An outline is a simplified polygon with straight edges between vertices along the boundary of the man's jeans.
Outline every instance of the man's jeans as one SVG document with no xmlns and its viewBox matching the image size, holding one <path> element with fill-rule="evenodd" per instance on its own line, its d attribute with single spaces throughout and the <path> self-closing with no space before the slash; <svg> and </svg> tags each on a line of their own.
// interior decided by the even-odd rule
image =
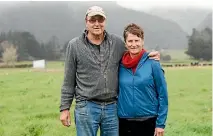
<svg viewBox="0 0 213 136">
<path fill-rule="evenodd" d="M 97 136 L 97 132 L 99 127 L 100 127 L 101 136 L 118 136 L 118 126 L 117 107 L 117 103 L 106 105 L 105 104 L 101 105 L 88 101 L 82 101 L 76 103 L 75 112 L 75 120 L 76 126 L 77 136 Z"/>
</svg>

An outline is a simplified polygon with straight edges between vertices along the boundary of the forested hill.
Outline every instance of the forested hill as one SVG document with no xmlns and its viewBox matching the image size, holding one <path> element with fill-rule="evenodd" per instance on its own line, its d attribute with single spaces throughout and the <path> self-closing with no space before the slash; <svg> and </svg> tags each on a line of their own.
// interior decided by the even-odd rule
<svg viewBox="0 0 213 136">
<path fill-rule="evenodd" d="M 39 42 L 45 42 L 49 40 L 52 36 L 56 36 L 59 40 L 62 45 L 69 40 L 81 34 L 85 27 L 84 16 L 85 18 L 85 13 L 88 7 L 94 5 L 102 6 L 105 10 L 107 15 L 107 31 L 121 35 L 125 26 L 129 23 L 133 22 L 138 24 L 144 29 L 145 33 L 145 45 L 148 48 L 154 48 L 158 46 L 162 48 L 177 49 L 182 49 L 187 47 L 187 35 L 181 28 L 177 23 L 171 21 L 165 20 L 159 17 L 142 12 L 132 10 L 124 8 L 118 5 L 114 2 L 38 2 L 35 1 L 31 2 L 27 2 L 19 3 L 15 6 L 6 10 L 0 12 L 0 32 L 6 32 L 10 30 L 28 31 L 35 35 L 35 36 Z"/>
</svg>

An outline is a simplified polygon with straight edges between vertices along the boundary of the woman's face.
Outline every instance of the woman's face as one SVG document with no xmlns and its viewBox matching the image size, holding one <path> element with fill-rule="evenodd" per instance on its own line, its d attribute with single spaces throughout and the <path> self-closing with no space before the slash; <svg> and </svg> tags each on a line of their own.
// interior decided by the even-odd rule
<svg viewBox="0 0 213 136">
<path fill-rule="evenodd" d="M 140 53 L 143 48 L 144 42 L 145 41 L 141 39 L 143 38 L 141 38 L 136 35 L 129 33 L 128 32 L 126 39 L 126 46 L 131 55 L 136 55 Z"/>
</svg>

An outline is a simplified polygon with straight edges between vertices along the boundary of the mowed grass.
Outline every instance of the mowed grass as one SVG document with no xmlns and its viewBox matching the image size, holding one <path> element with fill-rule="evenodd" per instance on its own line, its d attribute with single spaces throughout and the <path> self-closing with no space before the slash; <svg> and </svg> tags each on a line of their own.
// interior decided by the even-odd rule
<svg viewBox="0 0 213 136">
<path fill-rule="evenodd" d="M 72 126 L 68 128 L 62 126 L 59 120 L 60 90 L 63 79 L 63 67 L 59 70 L 55 69 L 56 70 L 48 69 L 43 71 L 28 69 L 0 69 L 0 136 L 75 136 L 76 134 L 73 114 L 74 108 L 71 109 Z M 169 68 L 165 69 L 165 73 L 168 85 L 169 101 L 169 111 L 166 130 L 165 128 L 165 136 L 211 136 L 212 130 L 211 131 L 212 103 L 212 72 L 211 67 L 207 67 L 203 68 Z"/>
</svg>

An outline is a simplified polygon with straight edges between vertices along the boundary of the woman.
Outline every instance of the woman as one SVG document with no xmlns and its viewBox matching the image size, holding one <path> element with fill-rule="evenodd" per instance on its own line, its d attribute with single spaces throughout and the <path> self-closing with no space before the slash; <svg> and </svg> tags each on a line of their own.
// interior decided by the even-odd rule
<svg viewBox="0 0 213 136">
<path fill-rule="evenodd" d="M 121 62 L 119 72 L 119 90 L 118 105 L 119 127 L 119 136 L 163 136 L 164 134 L 165 123 L 167 118 L 168 108 L 168 102 L 167 87 L 164 75 L 164 72 L 159 63 L 159 62 L 148 58 L 148 53 L 143 49 L 144 43 L 144 33 L 142 29 L 138 25 L 134 24 L 129 24 L 125 29 L 123 34 L 126 45 L 126 47 L 128 50 L 123 56 Z"/>
</svg>

